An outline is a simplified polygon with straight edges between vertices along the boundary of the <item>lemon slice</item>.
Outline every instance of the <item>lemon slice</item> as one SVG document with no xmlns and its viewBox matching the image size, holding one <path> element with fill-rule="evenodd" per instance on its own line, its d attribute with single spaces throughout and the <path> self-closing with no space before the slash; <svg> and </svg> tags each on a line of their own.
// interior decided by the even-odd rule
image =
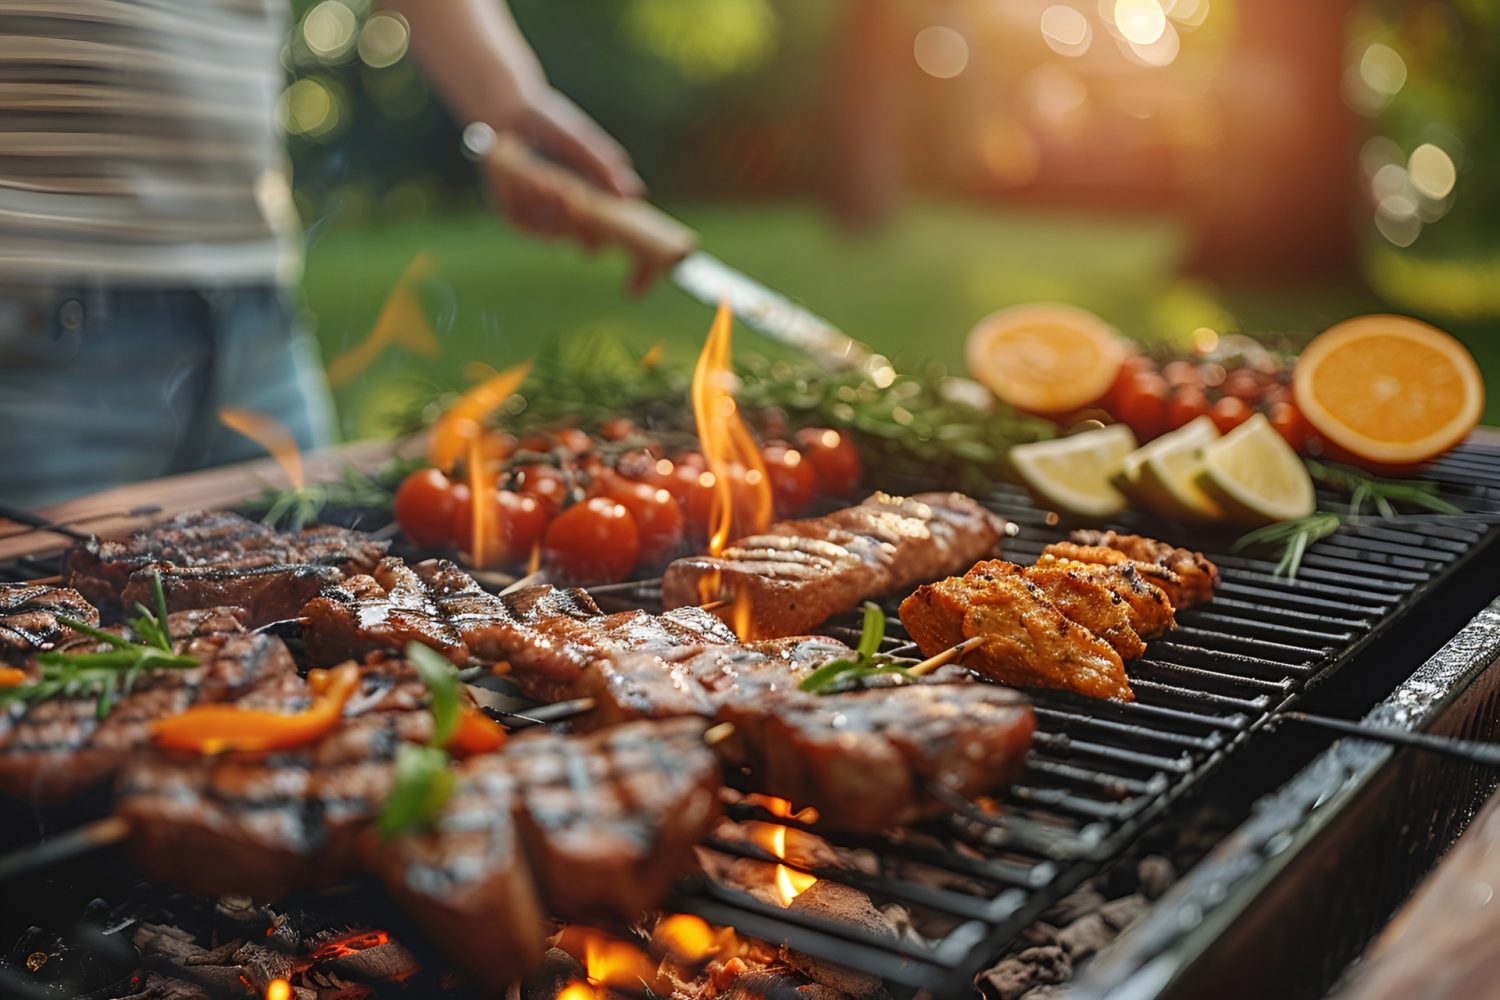
<svg viewBox="0 0 1500 1000">
<path fill-rule="evenodd" d="M 1316 506 L 1314 485 L 1304 463 L 1263 414 L 1256 414 L 1219 440 L 1204 448 L 1199 486 L 1216 500 L 1231 519 L 1252 524 L 1292 520 L 1312 515 Z"/>
<path fill-rule="evenodd" d="M 1182 427 L 1156 439 L 1135 453 L 1140 468 L 1135 489 L 1140 500 L 1163 517 L 1213 521 L 1223 519 L 1222 506 L 1197 483 L 1203 467 L 1203 450 L 1219 439 L 1218 429 L 1208 416 L 1200 416 Z"/>
<path fill-rule="evenodd" d="M 1106 518 L 1123 511 L 1128 499 L 1111 485 L 1108 479 L 1109 471 L 1137 445 L 1129 426 L 1116 424 L 1058 439 L 1014 446 L 1009 454 L 1013 466 L 1026 485 L 1050 508 L 1090 518 Z"/>
</svg>

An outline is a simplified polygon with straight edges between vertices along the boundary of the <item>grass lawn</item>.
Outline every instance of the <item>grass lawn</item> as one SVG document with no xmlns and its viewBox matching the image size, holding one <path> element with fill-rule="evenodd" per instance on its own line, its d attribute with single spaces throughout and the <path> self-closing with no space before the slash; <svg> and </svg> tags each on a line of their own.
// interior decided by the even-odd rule
<svg viewBox="0 0 1500 1000">
<path fill-rule="evenodd" d="M 919 204 L 870 236 L 835 233 L 809 206 L 775 202 L 677 206 L 678 215 L 702 233 L 702 245 L 731 264 L 802 301 L 909 370 L 931 359 L 959 366 L 965 333 L 979 316 L 1007 305 L 1030 300 L 1064 300 L 1095 310 L 1133 337 L 1181 336 L 1196 327 L 1314 332 L 1347 315 L 1380 308 L 1378 302 L 1341 298 L 1230 297 L 1176 276 L 1185 238 L 1171 221 L 1079 219 L 965 205 Z M 364 341 L 404 268 L 425 249 L 435 265 L 420 286 L 420 307 L 442 344 L 436 357 L 420 357 L 400 346 L 387 350 L 337 392 L 347 433 L 380 431 L 384 415 L 418 395 L 465 384 L 464 364 L 473 360 L 499 367 L 533 356 L 544 344 L 601 336 L 618 339 L 638 352 L 663 341 L 669 359 L 690 363 L 709 325 L 710 311 L 664 283 L 638 302 L 620 295 L 625 266 L 614 254 L 588 258 L 570 247 L 532 242 L 482 215 L 322 234 L 308 250 L 304 291 L 327 360 Z M 742 331 L 739 350 L 767 349 L 764 340 Z M 1500 420 L 1500 410 L 1491 405 L 1489 422 Z M 1500 374 L 1499 352 L 1488 366 Z"/>
</svg>

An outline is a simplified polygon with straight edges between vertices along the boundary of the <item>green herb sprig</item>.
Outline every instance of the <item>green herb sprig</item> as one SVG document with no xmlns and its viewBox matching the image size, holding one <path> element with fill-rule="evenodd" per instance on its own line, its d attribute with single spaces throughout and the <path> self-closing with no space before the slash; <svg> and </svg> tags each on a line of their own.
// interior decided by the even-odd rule
<svg viewBox="0 0 1500 1000">
<path fill-rule="evenodd" d="M 457 679 L 450 663 L 431 648 L 412 641 L 406 648 L 406 655 L 430 692 L 429 710 L 433 717 L 433 731 L 426 746 L 403 744 L 396 752 L 394 785 L 378 821 L 379 833 L 387 839 L 430 825 L 451 797 L 455 783 L 450 756 L 444 748 L 456 729 L 461 706 Z"/>
<path fill-rule="evenodd" d="M 1344 514 L 1329 512 L 1318 512 L 1304 518 L 1267 525 L 1249 532 L 1237 539 L 1231 549 L 1236 552 L 1251 546 L 1265 544 L 1281 544 L 1281 555 L 1274 572 L 1278 576 L 1295 578 L 1307 549 L 1312 543 L 1334 534 L 1347 518 Z"/>
<path fill-rule="evenodd" d="M 16 702 L 35 703 L 58 697 L 72 697 L 97 691 L 97 717 L 103 720 L 119 698 L 131 694 L 141 672 L 149 670 L 190 668 L 200 665 L 194 657 L 173 653 L 167 622 L 167 605 L 159 573 L 153 573 L 154 610 L 137 603 L 139 615 L 129 623 L 142 642 L 134 642 L 119 635 L 103 631 L 73 617 L 58 615 L 56 619 L 76 632 L 94 639 L 110 648 L 103 650 L 40 653 L 34 658 L 41 674 L 35 682 L 0 689 L 0 705 Z"/>
<path fill-rule="evenodd" d="M 396 487 L 407 473 L 425 463 L 419 459 L 392 459 L 373 475 L 368 475 L 346 464 L 338 481 L 281 488 L 263 484 L 261 493 L 244 504 L 244 510 L 260 512 L 263 523 L 273 527 L 296 531 L 317 520 L 326 507 L 371 508 L 385 508 L 391 505 Z"/>
<path fill-rule="evenodd" d="M 865 602 L 861 634 L 854 659 L 845 658 L 834 660 L 818 668 L 800 682 L 799 689 L 809 693 L 827 694 L 848 690 L 856 686 L 855 681 L 874 675 L 893 674 L 905 677 L 909 664 L 879 653 L 878 649 L 885 633 L 886 618 L 880 607 L 872 602 Z"/>
</svg>

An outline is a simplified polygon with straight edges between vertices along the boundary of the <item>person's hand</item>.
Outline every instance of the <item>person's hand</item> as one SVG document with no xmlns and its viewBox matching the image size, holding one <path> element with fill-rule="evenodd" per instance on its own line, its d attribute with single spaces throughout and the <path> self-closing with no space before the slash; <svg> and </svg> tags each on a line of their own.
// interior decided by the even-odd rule
<svg viewBox="0 0 1500 1000">
<path fill-rule="evenodd" d="M 609 193 L 635 199 L 644 195 L 645 187 L 632 167 L 627 152 L 580 108 L 559 92 L 547 87 L 495 126 L 499 129 L 515 133 L 545 156 Z M 599 246 L 603 236 L 589 217 L 575 213 L 559 188 L 543 177 L 517 177 L 497 176 L 491 178 L 491 188 L 507 218 L 526 231 L 549 238 L 574 237 L 590 249 Z"/>
</svg>

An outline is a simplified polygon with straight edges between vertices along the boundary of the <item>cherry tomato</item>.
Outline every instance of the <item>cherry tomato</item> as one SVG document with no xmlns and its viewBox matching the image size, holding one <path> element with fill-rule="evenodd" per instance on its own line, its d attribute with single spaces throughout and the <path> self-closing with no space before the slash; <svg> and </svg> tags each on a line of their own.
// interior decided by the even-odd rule
<svg viewBox="0 0 1500 1000">
<path fill-rule="evenodd" d="M 1164 379 L 1153 371 L 1135 375 L 1119 392 L 1112 412 L 1116 418 L 1130 427 L 1139 441 L 1143 442 L 1157 436 L 1166 430 L 1168 400 L 1170 391 Z"/>
<path fill-rule="evenodd" d="M 624 506 L 604 497 L 594 497 L 568 508 L 549 524 L 543 537 L 544 560 L 574 581 L 611 582 L 625 579 L 635 565 L 640 551 L 640 539 L 634 520 Z"/>
<path fill-rule="evenodd" d="M 1170 362 L 1163 367 L 1161 373 L 1171 387 L 1201 386 L 1203 382 L 1202 374 L 1198 366 L 1192 362 L 1180 360 Z"/>
<path fill-rule="evenodd" d="M 805 511 L 812 501 L 817 489 L 817 473 L 810 462 L 797 450 L 784 441 L 773 441 L 763 445 L 762 454 L 766 465 L 777 510 L 783 516 L 795 517 Z"/>
<path fill-rule="evenodd" d="M 1189 386 L 1177 388 L 1169 399 L 1167 409 L 1167 430 L 1174 430 L 1197 418 L 1210 412 L 1210 406 L 1206 397 L 1201 389 Z"/>
<path fill-rule="evenodd" d="M 684 516 L 680 505 L 670 492 L 664 488 L 643 482 L 634 482 L 614 473 L 606 473 L 596 480 L 590 491 L 590 496 L 601 496 L 614 501 L 627 509 L 634 521 L 639 535 L 640 559 L 646 562 L 655 562 L 671 554 L 682 541 Z"/>
<path fill-rule="evenodd" d="M 606 441 L 620 441 L 638 434 L 639 430 L 634 421 L 627 417 L 616 417 L 604 422 L 600 429 L 600 434 Z"/>
<path fill-rule="evenodd" d="M 674 465 L 665 487 L 679 503 L 682 509 L 685 531 L 690 538 L 701 540 L 708 536 L 715 486 L 715 477 L 705 469 L 680 463 Z"/>
<path fill-rule="evenodd" d="M 1293 402 L 1288 400 L 1274 403 L 1269 410 L 1268 417 L 1272 425 L 1283 438 L 1299 453 L 1304 453 L 1311 433 L 1311 429 Z"/>
<path fill-rule="evenodd" d="M 454 504 L 453 483 L 437 468 L 425 468 L 412 473 L 402 482 L 394 497 L 394 512 L 402 530 L 412 542 L 421 547 L 434 548 L 449 544 Z"/>
<path fill-rule="evenodd" d="M 542 464 L 530 464 L 516 468 L 512 479 L 517 491 L 529 494 L 536 498 L 549 518 L 554 517 L 561 511 L 567 500 L 568 485 L 564 474 L 554 466 Z"/>
<path fill-rule="evenodd" d="M 1213 404 L 1210 415 L 1221 433 L 1227 433 L 1237 427 L 1250 417 L 1252 412 L 1249 406 L 1241 399 L 1231 396 L 1224 396 Z"/>
<path fill-rule="evenodd" d="M 556 432 L 557 441 L 564 448 L 576 454 L 582 454 L 592 451 L 595 443 L 588 433 L 577 427 L 569 427 Z"/>
<path fill-rule="evenodd" d="M 842 497 L 850 495 L 858 488 L 862 474 L 861 462 L 855 445 L 848 435 L 826 428 L 804 428 L 796 434 L 795 441 L 804 458 L 811 462 L 817 475 L 820 492 L 827 496 Z"/>
<path fill-rule="evenodd" d="M 531 452 L 542 453 L 550 452 L 557 445 L 557 439 L 551 432 L 543 431 L 533 431 L 522 434 L 518 440 L 518 449 Z"/>
<path fill-rule="evenodd" d="M 675 465 L 668 460 L 664 459 L 650 449 L 640 448 L 626 452 L 618 457 L 616 464 L 616 471 L 625 478 L 633 481 L 649 483 L 656 486 L 665 486 Z"/>
</svg>

